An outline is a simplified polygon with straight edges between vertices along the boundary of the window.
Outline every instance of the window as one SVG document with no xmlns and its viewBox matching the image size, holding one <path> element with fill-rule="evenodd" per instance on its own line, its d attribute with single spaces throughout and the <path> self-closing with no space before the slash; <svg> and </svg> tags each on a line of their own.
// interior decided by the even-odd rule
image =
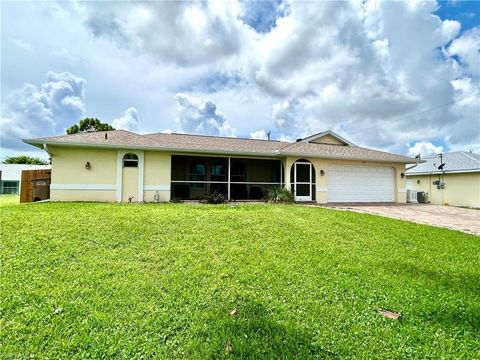
<svg viewBox="0 0 480 360">
<path fill-rule="evenodd" d="M 123 160 L 123 167 L 138 167 L 138 156 L 134 154 L 129 153 L 129 154 L 124 155 Z"/>
</svg>

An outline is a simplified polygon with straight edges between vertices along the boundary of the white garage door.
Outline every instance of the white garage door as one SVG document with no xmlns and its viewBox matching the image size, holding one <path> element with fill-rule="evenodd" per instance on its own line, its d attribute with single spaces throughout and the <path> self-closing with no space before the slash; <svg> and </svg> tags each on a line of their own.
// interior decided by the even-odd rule
<svg viewBox="0 0 480 360">
<path fill-rule="evenodd" d="M 328 202 L 394 202 L 394 169 L 389 167 L 358 166 L 344 165 L 331 165 L 328 170 Z"/>
</svg>

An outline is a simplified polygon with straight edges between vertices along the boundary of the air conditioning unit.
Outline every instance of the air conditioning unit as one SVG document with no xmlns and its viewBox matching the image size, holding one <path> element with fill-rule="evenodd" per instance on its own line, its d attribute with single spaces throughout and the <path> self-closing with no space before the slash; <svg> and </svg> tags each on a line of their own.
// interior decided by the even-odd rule
<svg viewBox="0 0 480 360">
<path fill-rule="evenodd" d="M 407 202 L 410 203 L 418 203 L 417 198 L 417 191 L 415 190 L 407 190 Z"/>
</svg>

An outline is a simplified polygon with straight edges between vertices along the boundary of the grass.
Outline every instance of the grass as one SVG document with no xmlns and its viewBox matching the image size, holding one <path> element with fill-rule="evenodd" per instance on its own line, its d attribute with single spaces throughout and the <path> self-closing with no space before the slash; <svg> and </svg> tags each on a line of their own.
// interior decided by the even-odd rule
<svg viewBox="0 0 480 360">
<path fill-rule="evenodd" d="M 0 207 L 5 206 L 12 205 L 18 205 L 20 200 L 19 195 L 14 194 L 10 194 L 8 195 L 0 195 Z"/>
<path fill-rule="evenodd" d="M 12 205 L 2 203 L 1 291 L 0 358 L 135 358 L 326 358 L 480 358 L 480 237 L 463 233 L 364 214 L 288 205 L 221 205 L 53 203 Z M 390 320 L 379 315 L 376 308 L 385 308 L 402 312 L 401 320 Z M 226 342 L 231 342 L 233 353 L 226 353 Z M 232 309 L 237 309 L 237 317 L 228 315 Z"/>
</svg>

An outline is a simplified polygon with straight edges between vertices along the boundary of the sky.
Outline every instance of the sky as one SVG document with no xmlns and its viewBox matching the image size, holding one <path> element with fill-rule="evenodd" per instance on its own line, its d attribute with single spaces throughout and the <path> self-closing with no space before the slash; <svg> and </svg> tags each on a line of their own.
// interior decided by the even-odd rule
<svg viewBox="0 0 480 360">
<path fill-rule="evenodd" d="M 358 145 L 408 155 L 471 150 L 480 154 L 480 5 L 473 1 L 351 1 L 291 2 L 282 0 L 253 2 L 231 0 L 206 2 L 69 2 L 63 1 L 1 2 L 1 158 L 21 153 L 46 158 L 44 153 L 24 143 L 20 139 L 64 134 L 66 128 L 85 117 L 95 117 L 116 127 L 140 133 L 173 132 L 254 138 L 265 138 L 270 131 L 273 139 L 290 141 L 326 130 L 332 130 Z"/>
</svg>

